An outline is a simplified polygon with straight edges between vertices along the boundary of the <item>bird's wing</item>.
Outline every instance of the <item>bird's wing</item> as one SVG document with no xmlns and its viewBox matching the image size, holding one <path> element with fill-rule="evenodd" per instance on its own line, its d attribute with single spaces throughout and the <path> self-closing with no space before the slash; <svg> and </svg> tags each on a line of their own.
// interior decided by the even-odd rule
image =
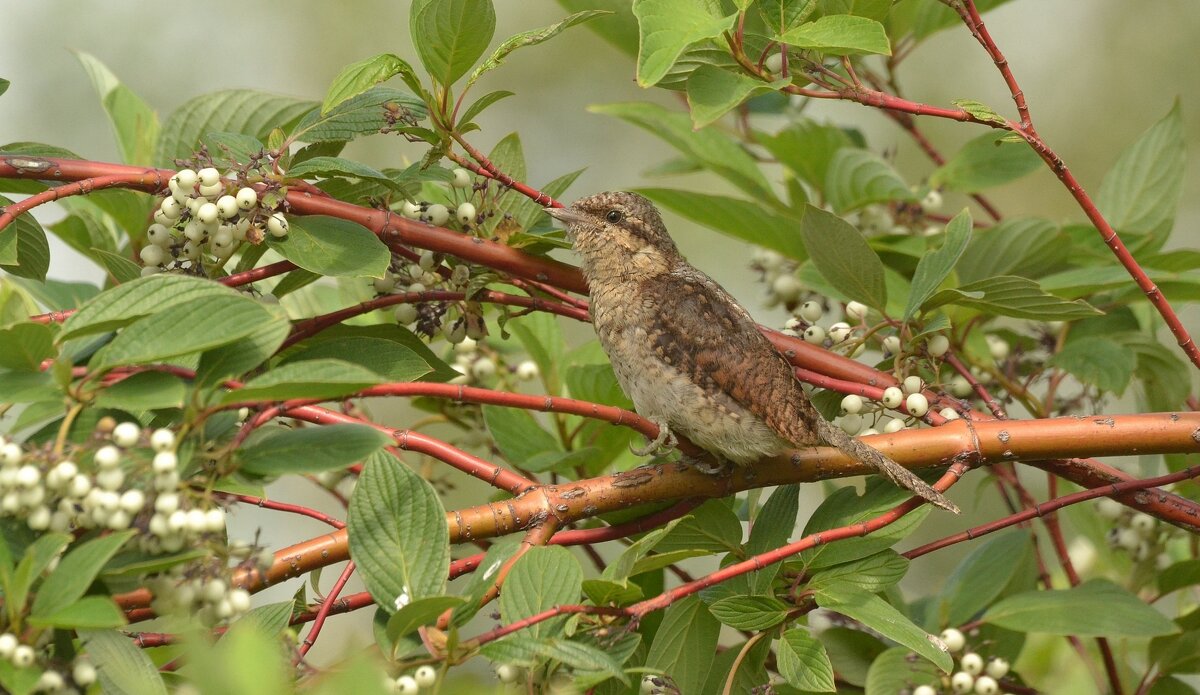
<svg viewBox="0 0 1200 695">
<path fill-rule="evenodd" d="M 796 445 L 817 444 L 817 421 L 822 418 L 812 406 L 788 363 L 759 331 L 751 317 L 725 290 L 703 273 L 690 266 L 643 282 L 647 295 L 667 298 L 663 311 L 649 337 L 653 348 L 664 361 L 687 374 L 699 385 L 721 391 L 765 422 L 784 439 Z"/>
</svg>

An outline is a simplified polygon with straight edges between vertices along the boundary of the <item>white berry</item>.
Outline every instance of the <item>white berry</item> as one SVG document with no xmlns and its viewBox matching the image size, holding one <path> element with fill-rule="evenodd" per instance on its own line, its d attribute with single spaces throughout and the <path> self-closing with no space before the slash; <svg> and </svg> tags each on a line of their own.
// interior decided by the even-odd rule
<svg viewBox="0 0 1200 695">
<path fill-rule="evenodd" d="M 893 409 L 898 408 L 903 400 L 904 395 L 900 388 L 893 386 L 885 389 L 880 400 L 885 407 Z"/>
<path fill-rule="evenodd" d="M 15 647 L 10 658 L 12 664 L 19 669 L 27 668 L 33 665 L 35 658 L 35 651 L 31 646 L 22 644 Z"/>
<path fill-rule="evenodd" d="M 395 311 L 395 316 L 398 323 L 402 325 L 409 325 L 413 323 L 418 319 L 419 315 L 418 309 L 413 304 L 399 304 Z"/>
<path fill-rule="evenodd" d="M 466 169 L 460 168 L 453 169 L 453 178 L 450 183 L 451 186 L 455 188 L 465 188 L 471 185 L 471 175 Z"/>
<path fill-rule="evenodd" d="M 1152 536 L 1157 526 L 1157 521 L 1153 516 L 1140 512 L 1134 514 L 1129 523 L 1131 528 L 1138 532 L 1141 536 Z"/>
<path fill-rule="evenodd" d="M 476 208 L 471 202 L 464 202 L 457 207 L 455 214 L 456 218 L 460 224 L 467 225 L 473 222 L 476 216 Z"/>
<path fill-rule="evenodd" d="M 890 420 L 884 427 L 882 432 L 886 433 L 893 433 L 905 429 L 905 422 L 901 419 L 898 418 Z"/>
<path fill-rule="evenodd" d="M 97 673 L 95 668 L 90 662 L 79 660 L 74 664 L 72 671 L 72 679 L 78 685 L 85 687 L 96 681 Z"/>
<path fill-rule="evenodd" d="M 949 387 L 952 394 L 960 398 L 964 398 L 970 395 L 973 391 L 973 387 L 966 377 L 960 374 L 955 376 L 950 382 Z"/>
<path fill-rule="evenodd" d="M 130 489 L 121 494 L 119 504 L 120 508 L 132 515 L 135 515 L 140 512 L 145 504 L 145 495 L 141 490 L 135 489 Z"/>
<path fill-rule="evenodd" d="M 220 217 L 227 220 L 236 217 L 240 211 L 240 207 L 236 198 L 231 195 L 223 195 L 215 203 Z"/>
<path fill-rule="evenodd" d="M 235 198 L 238 208 L 243 211 L 250 211 L 257 205 L 258 197 L 256 190 L 249 187 L 244 187 L 237 191 Z"/>
<path fill-rule="evenodd" d="M 937 691 L 933 687 L 926 685 L 921 685 L 912 690 L 912 695 L 937 695 Z"/>
<path fill-rule="evenodd" d="M 442 226 L 449 220 L 450 214 L 447 206 L 440 204 L 429 205 L 425 212 L 425 218 L 432 224 L 436 226 Z"/>
<path fill-rule="evenodd" d="M 165 226 L 161 224 L 153 224 L 147 230 L 147 240 L 155 246 L 165 248 L 169 247 L 173 240 L 169 229 Z"/>
<path fill-rule="evenodd" d="M 160 452 L 171 450 L 175 444 L 175 435 L 173 431 L 165 428 L 155 429 L 150 438 L 150 444 L 153 449 Z"/>
<path fill-rule="evenodd" d="M 174 472 L 177 468 L 178 460 L 177 455 L 172 451 L 160 451 L 154 457 L 152 463 L 152 468 L 155 473 L 161 474 Z"/>
<path fill-rule="evenodd" d="M 803 340 L 812 344 L 821 344 L 824 342 L 826 335 L 826 331 L 819 326 L 814 325 L 806 328 L 803 334 Z"/>
<path fill-rule="evenodd" d="M 970 652 L 963 655 L 960 660 L 960 666 L 962 670 L 973 676 L 977 675 L 983 672 L 984 662 L 981 656 L 978 653 Z"/>
<path fill-rule="evenodd" d="M 841 402 L 841 413 L 844 415 L 861 413 L 864 403 L 862 397 L 855 394 L 851 394 L 844 396 Z"/>
<path fill-rule="evenodd" d="M 141 428 L 137 423 L 130 421 L 119 423 L 112 431 L 112 441 L 122 448 L 129 448 L 136 445 L 141 435 Z"/>
<path fill-rule="evenodd" d="M 823 307 L 819 302 L 811 300 L 803 303 L 798 309 L 797 314 L 804 320 L 809 323 L 814 323 L 823 317 Z"/>
<path fill-rule="evenodd" d="M 395 692 L 401 695 L 414 695 L 419 692 L 420 687 L 415 679 L 409 675 L 405 675 L 397 678 L 395 682 L 396 686 Z"/>
<path fill-rule="evenodd" d="M 516 375 L 519 380 L 524 381 L 530 381 L 539 377 L 539 369 L 536 363 L 530 360 L 525 360 L 518 364 L 516 370 Z"/>
<path fill-rule="evenodd" d="M 220 173 L 216 168 L 208 167 L 196 172 L 198 183 L 203 186 L 210 186 L 214 185 L 220 181 Z"/>
<path fill-rule="evenodd" d="M 0 659 L 9 659 L 19 644 L 17 637 L 11 633 L 0 634 Z"/>
<path fill-rule="evenodd" d="M 964 634 L 959 630 L 955 628 L 946 628 L 940 635 L 941 640 L 945 643 L 947 649 L 952 652 L 957 652 L 964 648 L 966 642 Z"/>
<path fill-rule="evenodd" d="M 208 532 L 213 533 L 218 533 L 225 530 L 226 522 L 226 516 L 224 510 L 217 507 L 208 509 L 205 513 L 205 527 Z"/>
<path fill-rule="evenodd" d="M 510 664 L 501 664 L 496 667 L 496 673 L 499 680 L 503 683 L 513 683 L 519 678 L 519 670 Z"/>
<path fill-rule="evenodd" d="M 143 247 L 139 252 L 139 256 L 145 266 L 160 266 L 166 259 L 167 254 L 162 247 L 152 243 Z"/>
<path fill-rule="evenodd" d="M 179 171 L 172 177 L 172 181 L 181 189 L 188 190 L 192 189 L 198 182 L 198 175 L 196 171 L 189 169 L 184 169 Z"/>
<path fill-rule="evenodd" d="M 1097 513 L 1103 518 L 1110 520 L 1116 520 L 1124 514 L 1126 507 L 1117 501 L 1109 498 L 1101 498 L 1097 503 Z"/>
<path fill-rule="evenodd" d="M 939 334 L 931 337 L 928 341 L 926 347 L 928 354 L 934 357 L 940 357 L 944 355 L 948 352 L 950 345 L 949 337 Z"/>
<path fill-rule="evenodd" d="M 986 675 L 978 677 L 975 682 L 974 690 L 977 695 L 997 695 L 999 692 L 999 685 L 995 679 Z"/>
<path fill-rule="evenodd" d="M 1009 355 L 1010 347 L 1007 341 L 997 336 L 991 335 L 987 335 L 986 340 L 990 353 L 996 361 L 1003 361 Z"/>
<path fill-rule="evenodd" d="M 987 675 L 995 679 L 1003 678 L 1009 672 L 1010 668 L 1009 662 L 1002 658 L 997 657 L 990 660 L 986 667 L 986 671 Z"/>
<path fill-rule="evenodd" d="M 234 588 L 229 591 L 227 598 L 234 613 L 242 614 L 248 611 L 251 606 L 251 597 L 249 592 L 242 588 Z"/>
<path fill-rule="evenodd" d="M 931 189 L 922 200 L 921 207 L 928 211 L 937 211 L 942 207 L 943 201 L 943 196 L 937 189 Z"/>
<path fill-rule="evenodd" d="M 289 224 L 285 216 L 281 213 L 277 212 L 272 215 L 268 218 L 267 223 L 268 232 L 273 236 L 277 238 L 283 237 L 287 235 L 289 231 Z"/>
<path fill-rule="evenodd" d="M 105 445 L 95 452 L 94 461 L 100 469 L 109 469 L 114 467 L 120 462 L 120 451 L 115 446 L 109 445 Z"/>
<path fill-rule="evenodd" d="M 852 329 L 850 325 L 844 322 L 839 322 L 829 326 L 828 335 L 834 344 L 843 342 L 851 335 Z"/>
<path fill-rule="evenodd" d="M 855 301 L 851 301 L 846 306 L 846 310 L 845 311 L 847 318 L 856 321 L 861 321 L 867 316 L 868 308 L 865 304 Z"/>
<path fill-rule="evenodd" d="M 905 405 L 908 412 L 915 417 L 922 417 L 928 412 L 929 406 L 928 400 L 922 393 L 913 393 L 908 395 L 905 401 Z"/>
<path fill-rule="evenodd" d="M 417 668 L 413 675 L 415 680 L 420 687 L 428 687 L 433 685 L 437 680 L 437 672 L 432 666 L 424 665 Z"/>
<path fill-rule="evenodd" d="M 765 59 L 763 63 L 763 67 L 768 73 L 775 74 L 779 74 L 783 68 L 783 57 L 781 52 L 777 51 L 772 51 Z"/>
<path fill-rule="evenodd" d="M 405 201 L 401 207 L 401 212 L 404 217 L 411 219 L 418 219 L 421 214 L 421 207 L 411 201 Z"/>
<path fill-rule="evenodd" d="M 215 223 L 218 219 L 219 215 L 219 211 L 217 207 L 214 203 L 204 203 L 196 209 L 196 219 L 200 222 L 206 224 Z"/>
<path fill-rule="evenodd" d="M 37 466 L 30 464 L 26 464 L 18 469 L 15 478 L 16 485 L 23 488 L 32 488 L 40 481 L 41 477 L 40 471 Z"/>
<path fill-rule="evenodd" d="M 803 287 L 799 280 L 793 275 L 785 273 L 778 276 L 772 283 L 772 290 L 776 298 L 781 302 L 788 303 L 796 301 L 803 291 Z"/>
<path fill-rule="evenodd" d="M 961 418 L 959 414 L 955 409 L 951 407 L 947 407 L 939 410 L 939 415 L 943 418 L 947 420 L 953 420 Z"/>
<path fill-rule="evenodd" d="M 954 692 L 960 694 L 970 693 L 973 689 L 974 685 L 974 677 L 970 674 L 964 671 L 960 671 L 953 675 L 951 681 L 951 687 Z"/>
<path fill-rule="evenodd" d="M 899 352 L 901 344 L 898 336 L 893 335 L 883 338 L 882 345 L 883 349 L 886 353 L 895 354 Z"/>
</svg>

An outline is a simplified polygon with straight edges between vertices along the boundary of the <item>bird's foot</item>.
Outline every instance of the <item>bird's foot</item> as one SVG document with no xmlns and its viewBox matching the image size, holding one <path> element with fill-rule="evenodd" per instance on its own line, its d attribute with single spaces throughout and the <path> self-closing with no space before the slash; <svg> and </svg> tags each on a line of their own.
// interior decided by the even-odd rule
<svg viewBox="0 0 1200 695">
<path fill-rule="evenodd" d="M 671 432 L 669 427 L 665 421 L 657 420 L 652 420 L 658 427 L 659 431 L 657 437 L 652 440 L 648 440 L 646 446 L 639 448 L 634 447 L 632 441 L 629 446 L 630 451 L 637 456 L 646 456 L 660 453 L 664 453 L 675 448 L 678 442 L 676 436 Z"/>
<path fill-rule="evenodd" d="M 703 474 L 716 476 L 729 474 L 734 467 L 731 461 L 714 455 L 716 461 L 711 461 L 705 458 L 686 456 L 682 460 Z"/>
</svg>

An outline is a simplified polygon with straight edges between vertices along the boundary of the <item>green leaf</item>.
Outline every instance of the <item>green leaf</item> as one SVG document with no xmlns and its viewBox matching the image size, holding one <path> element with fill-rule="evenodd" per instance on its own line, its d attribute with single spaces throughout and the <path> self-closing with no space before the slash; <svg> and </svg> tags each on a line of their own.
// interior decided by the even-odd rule
<svg viewBox="0 0 1200 695">
<path fill-rule="evenodd" d="M 780 637 L 777 650 L 777 660 L 780 675 L 791 685 L 802 690 L 816 692 L 832 692 L 836 690 L 832 665 L 824 646 L 804 628 L 794 628 L 783 633 Z"/>
<path fill-rule="evenodd" d="M 946 304 L 954 304 L 974 308 L 987 313 L 1032 320 L 1065 321 L 1094 316 L 1102 313 L 1082 300 L 1066 300 L 1047 293 L 1035 281 L 1016 276 L 996 276 L 952 289 L 942 290 L 922 304 L 921 310 L 926 312 Z"/>
<path fill-rule="evenodd" d="M 346 66 L 332 82 L 321 105 L 319 115 L 326 116 L 336 107 L 397 75 L 401 75 L 406 82 L 417 82 L 416 74 L 408 63 L 394 54 L 384 53 Z"/>
<path fill-rule="evenodd" d="M 0 331 L 0 368 L 24 371 L 40 372 L 42 361 L 55 355 L 52 332 L 47 325 L 28 323 L 20 323 Z"/>
<path fill-rule="evenodd" d="M 251 90 L 225 90 L 195 97 L 186 102 L 168 117 L 161 130 L 154 157 L 156 165 L 174 167 L 174 160 L 191 158 L 194 149 L 204 135 L 211 132 L 239 133 L 265 139 L 273 127 L 284 127 L 316 107 L 315 102 L 268 94 Z"/>
<path fill-rule="evenodd" d="M 907 322 L 914 316 L 921 305 L 934 294 L 945 279 L 951 274 L 970 241 L 972 229 L 972 221 L 969 211 L 964 209 L 947 224 L 944 243 L 940 249 L 924 254 L 918 263 L 912 279 L 912 287 L 902 321 Z"/>
<path fill-rule="evenodd" d="M 711 552 L 737 552 L 740 548 L 743 533 L 741 523 L 734 512 L 720 500 L 709 500 L 683 518 L 679 522 L 655 547 L 659 552 L 670 552 L 676 550 L 703 550 Z"/>
<path fill-rule="evenodd" d="M 548 452 L 562 452 L 557 439 L 541 427 L 529 411 L 517 408 L 511 408 L 485 404 L 482 408 L 484 421 L 502 455 L 511 463 L 524 468 L 533 458 Z"/>
<path fill-rule="evenodd" d="M 538 546 L 531 548 L 514 563 L 504 583 L 500 598 L 500 611 L 503 622 L 509 623 L 532 616 L 559 605 L 577 603 L 581 594 L 583 574 L 579 563 L 567 549 L 560 546 Z M 559 635 L 568 617 L 564 616 L 535 624 L 525 631 L 531 637 L 547 637 Z"/>
<path fill-rule="evenodd" d="M 788 611 L 787 605 L 771 596 L 731 596 L 712 603 L 709 607 L 711 614 L 724 624 L 736 629 L 754 631 L 764 630 L 780 623 L 786 618 Z"/>
<path fill-rule="evenodd" d="M 887 162 L 872 152 L 855 148 L 842 148 L 835 153 L 830 162 L 823 189 L 830 204 L 837 213 L 844 213 L 861 208 L 869 204 L 896 201 L 914 201 L 915 196 L 906 183 Z"/>
<path fill-rule="evenodd" d="M 487 108 L 501 100 L 515 94 L 516 93 L 506 90 L 497 90 L 488 93 L 478 99 L 465 109 L 459 117 L 458 122 L 460 128 L 470 123 L 481 113 Z"/>
<path fill-rule="evenodd" d="M 4 605 L 10 612 L 24 608 L 28 594 L 34 583 L 68 544 L 71 539 L 67 534 L 50 532 L 39 536 L 23 550 L 21 559 L 12 573 L 7 572 L 11 558 L 6 559 L 4 570 L 0 575 L 6 600 Z M 10 532 L 6 529 L 6 535 Z"/>
<path fill-rule="evenodd" d="M 450 559 L 449 533 L 444 510 L 433 487 L 390 453 L 377 451 L 367 462 L 351 497 L 348 523 L 350 552 L 372 597 L 391 614 L 418 599 L 441 595 L 446 582 Z"/>
<path fill-rule="evenodd" d="M 850 298 L 882 311 L 887 306 L 887 294 L 882 261 L 859 231 L 836 215 L 807 204 L 801 226 L 801 234 L 807 251 L 813 263 L 822 276 L 836 289 Z"/>
<path fill-rule="evenodd" d="M 270 248 L 302 268 L 325 276 L 382 278 L 390 263 L 391 255 L 386 245 L 371 231 L 353 222 L 332 216 L 314 215 L 289 218 L 289 232 L 285 238 L 269 237 L 268 242 Z"/>
<path fill-rule="evenodd" d="M 1033 632 L 1063 635 L 1123 637 L 1150 637 L 1175 633 L 1179 628 L 1154 608 L 1148 605 L 1126 590 L 1107 580 L 1093 579 L 1067 590 L 1042 590 L 1026 592 L 1009 597 L 991 606 L 983 616 L 982 621 L 1020 632 Z"/>
<path fill-rule="evenodd" d="M 837 584 L 848 585 L 873 593 L 881 592 L 898 583 L 905 576 L 910 561 L 889 548 L 879 552 L 857 560 L 836 565 L 814 572 L 808 584 L 809 588 L 816 589 Z"/>
<path fill-rule="evenodd" d="M 1165 595 L 1185 587 L 1200 583 L 1200 560 L 1185 560 L 1172 564 L 1160 572 L 1156 578 L 1157 584 L 1160 594 Z"/>
<path fill-rule="evenodd" d="M 495 540 L 487 550 L 477 569 L 472 575 L 466 588 L 460 593 L 466 602 L 452 611 L 451 623 L 456 626 L 465 625 L 483 607 L 482 600 L 494 583 L 496 574 L 501 568 L 517 551 L 521 546 L 521 540 L 515 534 Z"/>
<path fill-rule="evenodd" d="M 31 617 L 45 618 L 65 609 L 81 598 L 106 564 L 128 540 L 136 534 L 136 530 L 127 530 L 87 541 L 66 554 L 55 569 L 44 581 L 38 591 L 31 610 Z"/>
<path fill-rule="evenodd" d="M 182 408 L 187 391 L 183 381 L 175 375 L 156 371 L 147 371 L 134 374 L 100 390 L 97 394 L 94 402 L 97 406 L 133 412 L 170 408 Z"/>
<path fill-rule="evenodd" d="M 15 372 L 7 370 L 0 370 L 0 403 L 20 403 L 47 402 L 61 399 L 63 395 L 50 374 L 45 372 Z"/>
<path fill-rule="evenodd" d="M 327 399 L 349 395 L 368 387 L 382 383 L 386 380 L 375 372 L 354 363 L 334 358 L 318 358 L 284 364 L 250 380 L 243 388 L 226 393 L 220 402 L 227 404 L 251 401 L 282 401 L 292 399 Z"/>
<path fill-rule="evenodd" d="M 801 119 L 790 124 L 773 135 L 762 133 L 756 134 L 756 138 L 770 153 L 799 178 L 823 191 L 829 168 L 837 151 L 851 146 L 851 140 L 844 130 L 833 126 L 821 125 L 807 119 Z"/>
<path fill-rule="evenodd" d="M 288 177 L 297 179 L 347 177 L 379 182 L 389 187 L 395 187 L 393 180 L 383 173 L 358 162 L 338 157 L 324 156 L 315 156 L 296 165 L 287 171 Z"/>
<path fill-rule="evenodd" d="M 548 394 L 562 393 L 558 369 L 563 360 L 564 342 L 562 332 L 555 318 L 547 313 L 535 312 L 508 322 L 505 327 L 516 336 L 532 360 L 538 365 L 540 374 Z"/>
<path fill-rule="evenodd" d="M 44 282 L 49 267 L 50 255 L 49 246 L 44 229 L 29 212 L 19 216 L 0 232 L 0 269 L 14 276 Z M 0 210 L 14 203 L 11 199 L 0 195 Z"/>
<path fill-rule="evenodd" d="M 211 296 L 237 296 L 235 291 L 213 281 L 181 275 L 169 274 L 159 274 L 126 283 L 106 290 L 87 302 L 65 322 L 59 336 L 59 341 L 113 330 L 129 324 L 143 317 L 168 310 L 182 304 L 189 304 Z"/>
<path fill-rule="evenodd" d="M 490 57 L 478 65 L 468 79 L 467 87 L 475 83 L 480 76 L 500 66 L 510 53 L 522 47 L 536 45 L 548 40 L 570 27 L 600 16 L 612 13 L 602 10 L 586 10 L 577 12 L 554 24 L 542 28 L 519 33 L 507 39 L 499 45 Z M 462 122 L 471 122 L 465 116 Z"/>
<path fill-rule="evenodd" d="M 818 7 L 817 0 L 762 0 L 758 3 L 759 11 L 768 29 L 776 35 L 782 34 L 806 21 Z"/>
<path fill-rule="evenodd" d="M 1070 341 L 1046 362 L 1047 366 L 1057 367 L 1069 373 L 1083 383 L 1096 386 L 1099 391 L 1121 396 L 1132 380 L 1137 364 L 1137 357 L 1133 350 L 1103 337 L 1093 337 L 1085 341 Z"/>
<path fill-rule="evenodd" d="M 1003 126 L 1006 124 L 1006 120 L 989 106 L 977 101 L 966 99 L 955 99 L 952 103 L 983 123 L 989 123 Z"/>
<path fill-rule="evenodd" d="M 411 9 L 410 26 L 412 41 L 425 68 L 438 83 L 448 86 L 454 83 L 471 68 L 487 48 L 494 34 L 496 21 L 492 0 L 418 0 Z"/>
<path fill-rule="evenodd" d="M 578 671 L 598 671 L 627 685 L 629 681 L 618 662 L 605 651 L 597 647 L 579 642 L 562 639 L 545 639 L 535 643 L 537 651 L 544 656 L 563 663 Z"/>
<path fill-rule="evenodd" d="M 798 48 L 814 50 L 827 55 L 845 55 L 872 54 L 891 55 L 891 48 L 885 29 L 882 24 L 872 19 L 850 15 L 839 14 L 822 17 L 813 22 L 806 23 L 791 29 L 776 38 L 779 42 Z"/>
<path fill-rule="evenodd" d="M 237 133 L 215 132 L 208 132 L 202 136 L 201 143 L 208 151 L 213 160 L 213 165 L 222 168 L 227 167 L 231 168 L 241 165 L 246 165 L 254 158 L 262 159 L 261 155 L 266 148 L 262 142 L 253 136 Z"/>
<path fill-rule="evenodd" d="M 971 240 L 955 268 L 961 282 L 970 283 L 997 275 L 1019 274 L 1023 277 L 1036 278 L 1065 261 L 1070 249 L 1070 242 L 1054 223 L 1040 218 L 1021 218 L 1017 219 L 1006 219 L 991 228 L 973 231 Z"/>
<path fill-rule="evenodd" d="M 943 685 L 943 674 L 927 661 L 913 659 L 910 651 L 902 647 L 895 647 L 882 652 L 871 662 L 866 675 L 865 690 L 864 695 L 891 695 L 904 691 L 912 691 L 916 685 L 927 685 L 937 690 Z"/>
<path fill-rule="evenodd" d="M 1027 532 L 1015 530 L 996 535 L 975 547 L 959 564 L 947 579 L 939 598 L 937 611 L 938 625 L 947 626 L 957 626 L 975 618 L 981 611 L 997 599 L 1012 580 L 1015 572 L 1024 567 L 1032 552 L 1031 540 Z"/>
<path fill-rule="evenodd" d="M 646 659 L 646 667 L 670 675 L 681 693 L 699 692 L 707 677 L 717 645 L 721 625 L 696 596 L 689 596 L 673 604 L 666 610 L 663 620 L 656 633 Z"/>
<path fill-rule="evenodd" d="M 766 203 L 777 199 L 754 158 L 728 135 L 715 129 L 692 130 L 690 116 L 670 111 L 658 105 L 638 102 L 590 106 L 589 111 L 618 117 L 653 133 L 694 161 L 731 182 L 738 187 L 750 194 L 751 198 Z"/>
<path fill-rule="evenodd" d="M 692 221 L 732 237 L 751 242 L 776 251 L 789 258 L 801 261 L 808 257 L 800 236 L 800 221 L 777 213 L 757 203 L 724 196 L 706 194 L 691 191 L 656 188 L 645 188 L 636 190 L 658 204 L 671 210 Z"/>
<path fill-rule="evenodd" d="M 255 629 L 266 636 L 276 636 L 288 627 L 291 618 L 296 605 L 295 600 L 291 600 L 256 606 L 235 622 L 246 625 L 253 624 Z"/>
<path fill-rule="evenodd" d="M 633 13 L 638 18 L 640 39 L 637 63 L 637 81 L 643 87 L 650 87 L 659 82 L 688 46 L 701 40 L 718 36 L 732 28 L 736 14 L 720 16 L 719 7 L 715 3 L 697 2 L 690 0 L 634 0 Z"/>
<path fill-rule="evenodd" d="M 852 487 L 841 488 L 826 498 L 812 515 L 804 528 L 803 535 L 807 536 L 831 529 L 862 523 L 883 513 L 907 499 L 908 493 L 884 480 L 870 480 L 862 496 Z M 802 553 L 800 558 L 810 570 L 836 565 L 869 556 L 888 548 L 915 530 L 929 513 L 929 507 L 923 507 L 905 515 L 897 521 L 866 536 L 844 539 L 832 544 L 818 546 Z"/>
<path fill-rule="evenodd" d="M 291 325 L 282 311 L 269 311 L 271 318 L 257 325 L 250 334 L 233 342 L 205 352 L 201 356 L 196 372 L 195 383 L 210 386 L 219 384 L 227 378 L 234 377 L 241 378 L 246 372 L 260 365 L 275 353 L 290 332 Z"/>
<path fill-rule="evenodd" d="M 123 612 L 109 596 L 88 596 L 49 614 L 29 616 L 30 624 L 39 627 L 54 627 L 66 629 L 99 629 L 120 627 L 128 623 Z"/>
<path fill-rule="evenodd" d="M 1200 673 L 1200 631 L 1192 630 L 1181 634 L 1155 638 L 1151 641 L 1150 650 L 1150 657 L 1162 674 L 1191 674 Z"/>
<path fill-rule="evenodd" d="M 214 294 L 200 297 L 169 312 L 162 312 L 138 319 L 120 331 L 112 341 L 94 355 L 90 363 L 93 369 L 102 369 L 129 364 L 141 364 L 174 358 L 228 344 L 253 333 L 259 324 L 271 321 L 271 314 L 256 301 L 236 294 Z"/>
<path fill-rule="evenodd" d="M 962 27 L 961 19 L 954 9 L 939 0 L 905 0 L 896 4 L 892 10 L 890 24 L 895 35 L 910 33 L 919 41 L 939 31 L 949 28 Z M 1010 0 L 976 0 L 975 5 L 981 14 Z"/>
<path fill-rule="evenodd" d="M 391 126 L 389 112 L 398 107 L 418 118 L 424 118 L 426 114 L 425 104 L 410 93 L 388 87 L 376 86 L 339 104 L 327 113 L 323 113 L 320 108 L 314 108 L 304 116 L 292 131 L 291 137 L 303 142 L 316 143 L 328 143 L 345 142 L 367 134 L 378 133 L 381 129 Z"/>
<path fill-rule="evenodd" d="M 966 193 L 973 193 L 1016 180 L 1038 169 L 1042 164 L 1042 160 L 1032 148 L 1024 142 L 1016 143 L 1005 141 L 1006 135 L 994 133 L 987 133 L 968 142 L 946 163 L 933 172 L 929 185 Z"/>
<path fill-rule="evenodd" d="M 151 165 L 154 146 L 159 130 L 158 116 L 151 107 L 129 88 L 121 83 L 115 75 L 99 60 L 86 52 L 76 51 L 75 55 L 88 74 L 104 108 L 116 136 L 118 146 L 122 154 L 122 161 L 128 164 Z"/>
<path fill-rule="evenodd" d="M 99 262 L 118 284 L 123 284 L 141 277 L 141 271 L 142 267 L 124 256 L 102 249 L 92 248 L 89 255 L 98 260 Z"/>
<path fill-rule="evenodd" d="M 1148 335 L 1120 335 L 1120 342 L 1134 350 L 1137 356 L 1136 374 L 1139 380 L 1139 385 L 1150 410 L 1167 411 L 1179 407 L 1190 393 L 1191 383 L 1191 367 L 1178 356 L 1175 349 L 1166 347 Z"/>
<path fill-rule="evenodd" d="M 745 555 L 758 555 L 786 544 L 795 528 L 799 504 L 799 484 L 791 484 L 777 487 L 754 519 L 745 547 Z M 768 594 L 781 566 L 777 562 L 745 576 L 751 593 Z M 741 589 L 737 583 L 729 586 Z"/>
<path fill-rule="evenodd" d="M 629 0 L 559 0 L 559 4 L 569 11 L 577 12 L 589 9 L 602 9 L 611 13 L 588 23 L 587 27 L 628 57 L 635 58 L 638 51 L 638 22 L 632 11 L 632 6 Z"/>
<path fill-rule="evenodd" d="M 315 341 L 305 344 L 297 350 L 287 354 L 283 364 L 301 363 L 311 360 L 330 358 L 353 363 L 382 376 L 389 382 L 413 382 L 433 372 L 430 365 L 415 351 L 393 340 L 366 336 L 344 336 L 337 339 Z"/>
<path fill-rule="evenodd" d="M 759 93 L 773 91 L 788 84 L 789 80 L 783 79 L 768 83 L 750 76 L 711 65 L 702 65 L 691 73 L 687 80 L 687 98 L 691 111 L 692 120 L 695 128 L 699 129 L 717 120 L 750 97 Z"/>
<path fill-rule="evenodd" d="M 389 618 L 387 624 L 387 637 L 394 643 L 400 639 L 416 631 L 420 627 L 434 623 L 441 614 L 464 604 L 465 600 L 456 596 L 431 596 L 424 598 L 418 599 L 400 609 Z"/>
<path fill-rule="evenodd" d="M 98 678 L 103 693 L 127 693 L 135 695 L 167 695 L 167 689 L 155 665 L 143 650 L 134 645 L 133 641 L 116 630 L 80 630 L 80 637 L 84 645 L 84 652 L 93 664 L 104 665 L 98 671 Z"/>
<path fill-rule="evenodd" d="M 0 95 L 3 95 L 8 89 L 11 85 L 10 81 L 6 79 L 0 78 Z"/>
<path fill-rule="evenodd" d="M 312 473 L 342 468 L 376 455 L 381 448 L 393 442 L 392 438 L 369 426 L 353 424 L 336 424 L 317 427 L 276 430 L 242 447 L 237 454 L 241 470 L 261 475 L 281 475 L 287 473 Z"/>
<path fill-rule="evenodd" d="M 1104 178 L 1096 194 L 1097 205 L 1115 229 L 1125 232 L 1138 232 L 1165 236 L 1173 225 L 1180 200 L 1185 169 L 1186 151 L 1180 107 L 1177 101 L 1169 113 L 1149 129 L 1124 151 L 1116 163 Z"/>
<path fill-rule="evenodd" d="M 859 621 L 869 628 L 902 645 L 930 661 L 948 674 L 954 664 L 951 654 L 934 645 L 932 637 L 895 608 L 878 596 L 853 587 L 839 586 L 822 590 L 816 596 L 817 603 L 822 607 Z"/>
</svg>

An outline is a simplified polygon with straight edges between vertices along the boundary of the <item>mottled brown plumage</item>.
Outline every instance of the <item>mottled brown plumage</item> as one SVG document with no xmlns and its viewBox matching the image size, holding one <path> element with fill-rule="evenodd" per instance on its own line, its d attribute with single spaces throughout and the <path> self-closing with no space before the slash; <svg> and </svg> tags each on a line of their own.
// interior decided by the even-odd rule
<svg viewBox="0 0 1200 695">
<path fill-rule="evenodd" d="M 750 315 L 722 287 L 688 263 L 678 251 L 652 202 L 637 194 L 610 191 L 582 199 L 568 208 L 547 208 L 547 212 L 565 224 L 591 288 L 591 314 L 597 335 L 612 364 L 618 380 L 640 414 L 668 430 L 682 435 L 711 452 L 742 466 L 783 451 L 790 446 L 831 445 L 940 507 L 957 511 L 953 504 L 910 471 L 825 421 L 812 405 L 786 361 L 757 329 Z"/>
</svg>

